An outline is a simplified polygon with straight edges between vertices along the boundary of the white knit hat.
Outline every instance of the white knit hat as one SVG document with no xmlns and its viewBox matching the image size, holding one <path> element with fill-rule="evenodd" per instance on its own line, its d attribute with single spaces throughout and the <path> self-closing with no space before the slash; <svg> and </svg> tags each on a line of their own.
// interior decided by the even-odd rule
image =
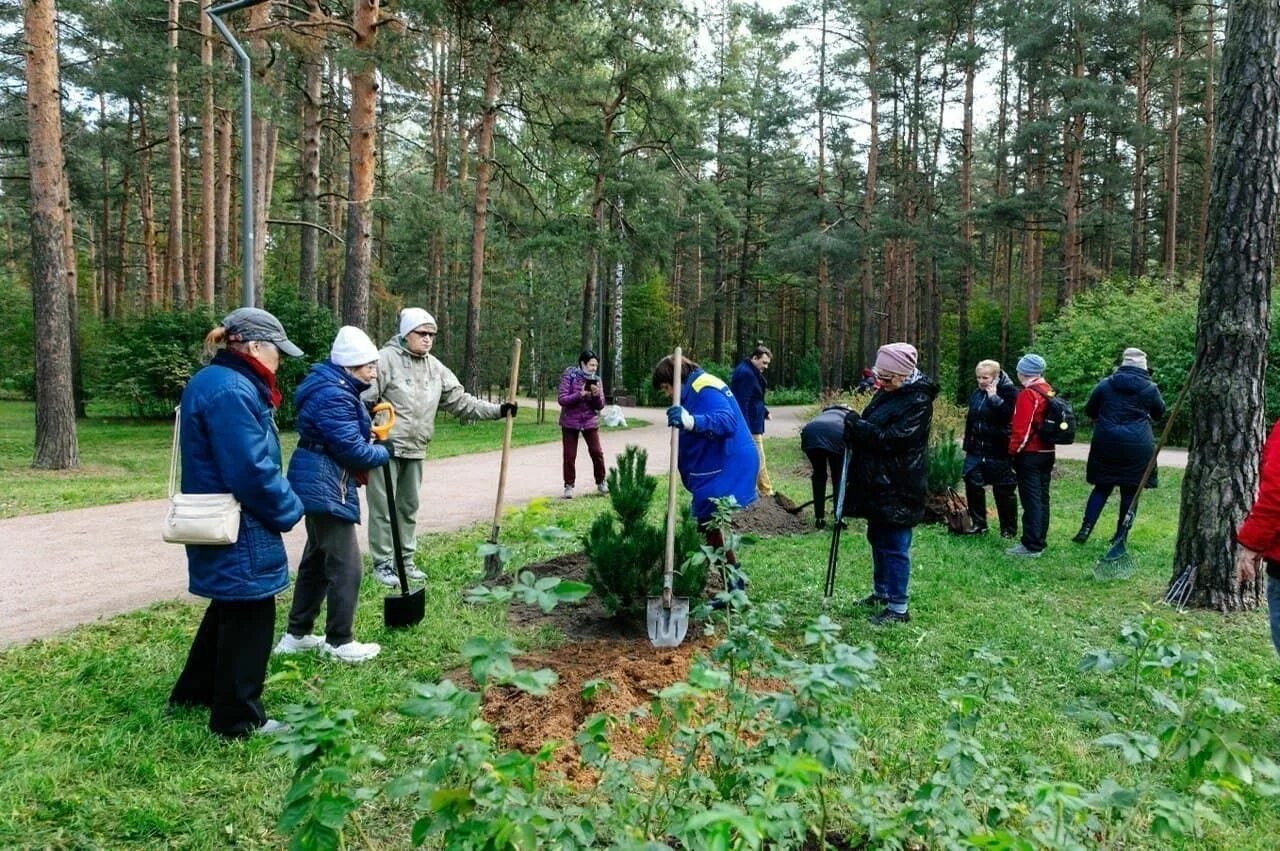
<svg viewBox="0 0 1280 851">
<path fill-rule="evenodd" d="M 437 324 L 435 318 L 423 308 L 406 308 L 399 313 L 398 335 L 403 338 L 416 328 L 427 324 L 436 329 Z"/>
<path fill-rule="evenodd" d="M 1148 367 L 1147 354 L 1140 349 L 1133 347 L 1129 347 L 1124 350 L 1122 354 L 1122 366 L 1131 366 L 1146 370 Z"/>
<path fill-rule="evenodd" d="M 354 326 L 344 326 L 339 329 L 331 348 L 330 359 L 336 365 L 346 367 L 358 367 L 378 360 L 378 350 L 364 331 Z"/>
</svg>

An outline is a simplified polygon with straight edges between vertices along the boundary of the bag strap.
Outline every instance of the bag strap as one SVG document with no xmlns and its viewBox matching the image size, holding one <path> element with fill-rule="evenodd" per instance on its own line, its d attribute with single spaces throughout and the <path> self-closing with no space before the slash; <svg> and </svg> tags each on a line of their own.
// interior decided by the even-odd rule
<svg viewBox="0 0 1280 851">
<path fill-rule="evenodd" d="M 171 500 L 177 492 L 176 487 L 176 483 L 179 461 L 180 417 L 181 405 L 175 407 L 175 414 L 173 434 L 171 454 L 171 462 L 168 486 L 168 495 Z"/>
</svg>

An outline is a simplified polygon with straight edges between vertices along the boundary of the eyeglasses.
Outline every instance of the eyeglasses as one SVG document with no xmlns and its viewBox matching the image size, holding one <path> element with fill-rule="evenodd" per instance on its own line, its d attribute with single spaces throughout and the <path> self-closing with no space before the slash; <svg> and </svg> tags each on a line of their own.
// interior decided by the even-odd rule
<svg viewBox="0 0 1280 851">
<path fill-rule="evenodd" d="M 880 370 L 873 370 L 876 378 L 883 382 L 892 382 L 896 380 L 904 380 L 907 376 L 903 374 L 894 373 Z"/>
<path fill-rule="evenodd" d="M 411 335 L 415 335 L 420 337 L 429 338 L 433 338 L 437 335 L 437 331 L 421 331 L 415 330 L 410 332 Z"/>
</svg>

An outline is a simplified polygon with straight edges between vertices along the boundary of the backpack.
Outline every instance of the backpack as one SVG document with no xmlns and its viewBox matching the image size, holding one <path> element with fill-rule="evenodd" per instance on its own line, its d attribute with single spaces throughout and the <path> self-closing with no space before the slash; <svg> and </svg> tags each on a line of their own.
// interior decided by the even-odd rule
<svg viewBox="0 0 1280 851">
<path fill-rule="evenodd" d="M 1066 445 L 1074 442 L 1077 422 L 1075 413 L 1070 403 L 1056 393 L 1046 393 L 1036 390 L 1046 401 L 1046 410 L 1044 419 L 1039 429 L 1039 436 L 1046 443 L 1052 445 Z"/>
</svg>

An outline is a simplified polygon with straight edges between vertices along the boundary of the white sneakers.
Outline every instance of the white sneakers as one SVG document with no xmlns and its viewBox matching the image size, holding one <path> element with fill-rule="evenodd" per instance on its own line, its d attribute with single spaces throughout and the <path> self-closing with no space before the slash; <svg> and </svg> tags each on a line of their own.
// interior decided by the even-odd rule
<svg viewBox="0 0 1280 851">
<path fill-rule="evenodd" d="M 353 640 L 336 647 L 327 642 L 323 644 L 322 652 L 335 659 L 351 664 L 357 664 L 373 658 L 380 653 L 380 645 L 376 643 L 365 643 Z"/>
<path fill-rule="evenodd" d="M 565 486 L 563 493 L 563 499 L 572 499 L 574 495 L 574 490 L 573 486 Z"/>
<path fill-rule="evenodd" d="M 340 661 L 352 664 L 363 662 L 373 658 L 380 653 L 380 645 L 376 643 L 363 643 L 354 640 L 335 647 L 327 642 L 323 636 L 315 635 L 295 636 L 286 631 L 272 652 L 276 654 L 291 654 L 314 650 L 319 650 L 324 654 Z"/>
<path fill-rule="evenodd" d="M 319 649 L 325 643 L 323 635 L 313 635 L 295 636 L 286 631 L 273 650 L 273 654 L 291 654 Z"/>
<path fill-rule="evenodd" d="M 399 588 L 398 572 L 391 561 L 376 563 L 373 567 L 373 575 L 376 581 L 388 587 Z M 406 566 L 406 578 L 411 581 L 426 581 L 427 575 L 411 563 Z"/>
<path fill-rule="evenodd" d="M 609 489 L 607 483 L 603 482 L 597 483 L 596 489 L 597 493 L 602 495 L 606 495 L 609 493 Z"/>
<path fill-rule="evenodd" d="M 287 724 L 274 719 L 267 719 L 264 723 L 253 731 L 254 734 L 269 735 L 275 735 L 285 733 L 290 731 L 291 727 Z"/>
</svg>

